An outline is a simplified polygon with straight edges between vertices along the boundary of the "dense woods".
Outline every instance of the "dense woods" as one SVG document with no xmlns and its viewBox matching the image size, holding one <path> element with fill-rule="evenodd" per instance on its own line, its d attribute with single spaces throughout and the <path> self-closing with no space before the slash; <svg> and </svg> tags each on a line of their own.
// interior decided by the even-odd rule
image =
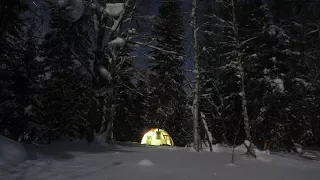
<svg viewBox="0 0 320 180">
<path fill-rule="evenodd" d="M 89 142 L 122 141 L 140 141 L 144 133 L 151 128 L 163 128 L 171 134 L 176 145 L 182 146 L 205 139 L 212 143 L 239 144 L 248 139 L 261 149 L 290 149 L 294 142 L 307 147 L 320 147 L 320 26 L 319 15 L 320 1 L 274 0 L 162 0 L 155 1 L 141 0 L 9 0 L 2 0 L 0 7 L 0 134 L 24 143 L 47 143 L 65 136 L 77 139 L 84 138 Z M 143 69 L 136 64 L 144 64 Z"/>
</svg>

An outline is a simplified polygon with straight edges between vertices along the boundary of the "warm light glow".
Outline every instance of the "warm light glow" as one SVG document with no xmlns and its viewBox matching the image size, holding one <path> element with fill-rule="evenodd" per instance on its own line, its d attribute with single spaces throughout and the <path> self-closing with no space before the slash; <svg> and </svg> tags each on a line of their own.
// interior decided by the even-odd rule
<svg viewBox="0 0 320 180">
<path fill-rule="evenodd" d="M 168 145 L 172 146 L 174 145 L 173 141 L 171 137 L 165 130 L 156 128 L 152 128 L 149 132 L 145 133 L 141 141 L 141 144 L 152 145 L 157 146 L 164 145 Z M 159 134 L 161 135 L 157 137 L 157 132 L 161 133 Z"/>
</svg>

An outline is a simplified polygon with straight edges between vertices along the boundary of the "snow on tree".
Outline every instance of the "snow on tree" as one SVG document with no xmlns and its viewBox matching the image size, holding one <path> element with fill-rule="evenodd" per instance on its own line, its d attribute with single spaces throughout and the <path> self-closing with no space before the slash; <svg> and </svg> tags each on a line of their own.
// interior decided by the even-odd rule
<svg viewBox="0 0 320 180">
<path fill-rule="evenodd" d="M 237 17 L 236 8 L 239 4 L 232 0 L 231 3 L 221 2 L 221 3 L 226 5 L 230 8 L 229 15 L 230 20 L 227 19 L 225 20 L 216 16 L 214 17 L 220 22 L 222 26 L 228 29 L 230 33 L 226 33 L 226 39 L 231 41 L 230 46 L 234 48 L 231 49 L 223 55 L 230 59 L 230 64 L 226 64 L 234 71 L 237 78 L 237 82 L 239 85 L 239 93 L 241 100 L 242 115 L 243 119 L 245 132 L 247 139 L 252 140 L 251 131 L 251 120 L 249 119 L 248 108 L 248 102 L 246 88 L 245 84 L 246 76 L 246 71 L 244 67 L 246 57 L 244 53 L 245 52 L 245 48 L 250 41 L 252 41 L 256 38 L 255 36 L 247 37 L 242 37 L 240 33 L 241 31 Z"/>
<path fill-rule="evenodd" d="M 39 101 L 39 95 L 42 90 L 41 81 L 39 77 L 43 74 L 43 62 L 36 61 L 36 57 L 39 51 L 38 52 L 39 43 L 36 37 L 36 32 L 35 28 L 39 19 L 33 15 L 36 15 L 31 10 L 29 5 L 26 2 L 16 0 L 12 1 L 4 1 L 0 3 L 0 9 L 2 18 L 0 32 L 0 43 L 1 47 L 0 54 L 0 72 L 1 70 L 0 84 L 1 88 L 0 93 L 0 113 L 1 117 L 0 124 L 0 134 L 4 133 L 6 135 L 15 140 L 26 140 L 26 134 L 29 133 L 30 125 L 38 121 L 39 113 L 38 109 L 41 104 Z"/>
<path fill-rule="evenodd" d="M 100 68 L 99 66 L 99 71 L 101 76 L 106 79 L 110 81 L 112 78 L 111 74 L 110 73 L 106 68 L 101 66 Z"/>
<path fill-rule="evenodd" d="M 150 58 L 150 64 L 149 68 L 150 72 L 148 86 L 149 93 L 145 102 L 145 120 L 150 126 L 163 127 L 170 132 L 171 135 L 176 137 L 175 144 L 185 145 L 187 142 L 187 132 L 183 129 L 188 129 L 188 123 L 186 119 L 188 118 L 186 103 L 187 103 L 186 94 L 183 88 L 184 84 L 184 72 L 183 67 L 185 58 L 181 58 L 183 55 L 183 19 L 181 9 L 181 3 L 177 0 L 171 0 L 167 1 L 162 1 L 159 9 L 159 13 L 153 26 L 152 33 L 155 43 L 154 48 L 151 47 Z M 175 52 L 173 53 L 167 53 L 169 52 Z"/>
<path fill-rule="evenodd" d="M 119 17 L 121 14 L 122 13 L 124 12 L 124 4 L 122 3 L 106 3 L 105 7 L 104 12 L 105 13 L 110 16 L 113 17 Z"/>
<path fill-rule="evenodd" d="M 46 34 L 43 42 L 40 48 L 42 52 L 38 55 L 44 60 L 45 66 L 45 73 L 50 77 L 44 77 L 42 82 L 44 90 L 41 96 L 41 102 L 45 105 L 40 109 L 43 114 L 41 118 L 39 117 L 39 124 L 47 128 L 46 132 L 41 135 L 44 137 L 53 140 L 61 136 L 67 136 L 75 138 L 83 138 L 87 124 L 87 116 L 90 105 L 90 97 L 92 92 L 89 88 L 92 86 L 91 81 L 93 54 L 91 49 L 92 45 L 90 38 L 92 35 L 92 31 L 87 31 L 92 27 L 91 16 L 86 8 L 80 19 L 72 23 L 62 14 L 60 9 L 54 6 L 44 7 L 45 8 L 50 8 L 51 21 L 49 23 L 49 30 Z M 51 108 L 53 107 L 60 107 L 58 108 Z"/>
<path fill-rule="evenodd" d="M 278 78 L 274 79 L 273 81 L 276 87 L 279 92 L 284 93 L 285 88 L 284 90 L 284 84 L 282 79 Z"/>
<path fill-rule="evenodd" d="M 69 16 L 71 20 L 71 22 L 75 22 L 76 21 L 81 17 L 84 12 L 84 4 L 82 0 L 69 0 L 69 3 L 66 9 L 68 17 Z"/>
<path fill-rule="evenodd" d="M 207 111 L 208 117 L 212 116 L 212 124 L 216 124 L 222 129 L 217 135 L 221 141 L 227 142 L 237 140 L 236 128 L 238 121 L 231 120 L 241 117 L 244 124 L 244 129 L 245 135 L 248 140 L 253 141 L 255 137 L 255 128 L 259 123 L 264 121 L 264 113 L 257 113 L 256 109 L 260 109 L 259 106 L 264 107 L 263 103 L 252 107 L 251 96 L 255 89 L 250 87 L 257 77 L 254 77 L 251 70 L 255 70 L 258 65 L 256 62 L 261 56 L 259 51 L 255 51 L 261 35 L 261 30 L 263 27 L 263 17 L 255 16 L 260 14 L 256 10 L 253 14 L 247 15 L 236 10 L 240 7 L 249 11 L 253 7 L 242 1 L 219 1 L 207 6 L 208 10 L 205 16 L 204 28 L 203 32 L 207 39 L 202 43 L 206 50 L 203 52 L 201 64 L 204 69 L 203 75 L 208 78 L 203 78 L 202 81 L 203 86 L 201 92 L 210 95 L 206 96 L 202 96 L 203 108 L 207 109 L 206 105 L 210 107 Z M 229 123 L 233 128 L 233 134 L 227 132 Z M 254 157 L 254 152 L 250 146 L 248 148 Z M 214 109 L 212 114 L 209 109 Z M 264 70 L 267 74 L 267 69 Z"/>
<path fill-rule="evenodd" d="M 130 57 L 129 53 L 132 47 L 127 46 L 128 40 L 130 40 L 132 35 L 136 35 L 136 31 L 125 24 L 130 23 L 135 18 L 134 13 L 138 2 L 127 0 L 122 3 L 114 3 L 98 1 L 60 1 L 60 7 L 55 0 L 45 0 L 51 3 L 53 10 L 57 10 L 56 5 L 65 12 L 56 15 L 54 21 L 61 21 L 66 16 L 68 16 L 67 10 L 76 10 L 72 7 L 79 6 L 81 11 L 82 4 L 84 4 L 84 11 L 81 16 L 68 20 L 74 23 L 69 24 L 70 27 L 75 27 L 77 23 L 88 20 L 83 17 L 90 16 L 92 21 L 87 21 L 88 25 L 93 27 L 94 31 L 87 31 L 94 35 L 94 44 L 92 44 L 92 53 L 87 57 L 83 56 L 83 53 L 78 53 L 77 44 L 69 40 L 65 35 L 61 34 L 55 29 L 51 36 L 48 32 L 48 43 L 53 39 L 62 40 L 62 45 L 68 52 L 80 65 L 79 72 L 86 72 L 84 77 L 89 78 L 92 83 L 88 84 L 88 88 L 92 91 L 89 111 L 87 116 L 86 133 L 88 142 L 95 141 L 102 142 L 107 139 L 113 137 L 113 128 L 115 116 L 125 118 L 118 115 L 119 111 L 127 108 L 126 101 L 122 99 L 125 93 L 131 93 L 136 90 L 131 80 L 133 72 L 132 63 L 133 57 Z M 88 38 L 85 42 L 77 41 L 79 45 L 92 42 L 92 38 Z M 164 49 L 150 45 L 146 46 L 161 51 L 165 51 Z M 130 41 L 131 44 L 147 45 L 142 42 L 137 42 Z M 176 54 L 175 51 L 168 51 L 169 54 Z M 70 70 L 74 70 L 72 67 Z"/>
<path fill-rule="evenodd" d="M 49 3 L 49 5 L 54 6 L 56 6 L 64 10 L 64 14 L 69 21 L 74 22 L 78 20 L 83 14 L 85 9 L 83 0 L 42 0 L 45 2 Z"/>
<path fill-rule="evenodd" d="M 125 40 L 123 38 L 117 37 L 115 39 L 109 42 L 109 45 L 113 46 L 117 46 L 122 47 L 125 45 Z"/>
<path fill-rule="evenodd" d="M 137 16 L 131 12 L 145 4 L 137 1 L 67 0 L 42 0 L 45 4 L 34 1 L 28 1 L 29 5 L 38 6 L 29 11 L 20 3 L 25 1 L 14 0 L 0 2 L 2 15 L 1 38 L 0 87 L 0 116 L 6 118 L 0 120 L 0 132 L 16 140 L 46 142 L 48 138 L 69 135 L 81 138 L 87 130 L 88 139 L 102 143 L 113 138 L 112 130 L 120 138 L 129 137 L 136 140 L 129 132 L 140 133 L 139 125 L 146 122 L 136 120 L 143 116 L 151 124 L 166 126 L 172 135 L 179 138 L 181 144 L 186 141 L 185 135 L 190 133 L 188 117 L 190 113 L 186 107 L 187 97 L 183 87 L 188 80 L 184 80 L 183 64 L 185 60 L 181 43 L 189 39 L 183 37 L 184 26 L 182 18 L 175 18 L 179 8 L 173 5 L 161 9 L 158 17 L 147 14 Z M 319 3 L 309 1 L 293 2 L 287 0 L 257 1 L 203 0 L 196 3 L 201 12 L 192 14 L 193 35 L 197 40 L 193 49 L 197 67 L 191 71 L 196 77 L 197 87 L 192 101 L 195 122 L 195 127 L 202 128 L 199 138 L 207 136 L 210 142 L 235 144 L 242 143 L 246 135 L 251 144 L 263 145 L 267 148 L 285 148 L 292 149 L 299 143 L 302 147 L 320 143 L 320 117 L 318 112 L 320 101 L 319 91 L 320 85 L 319 43 L 318 12 Z M 133 65 L 134 57 L 129 56 L 134 48 L 144 46 L 153 52 L 145 55 L 156 63 L 150 66 L 151 73 L 142 77 L 135 76 L 137 72 Z M 126 24 L 134 21 L 140 26 L 142 22 L 151 21 L 156 22 L 154 28 L 160 30 L 149 37 L 140 36 L 135 29 Z M 42 13 L 46 8 L 50 8 L 49 30 L 42 43 Z M 244 130 L 237 137 L 239 118 L 245 123 Z M 161 2 L 165 4 L 179 2 L 171 0 Z M 142 42 L 146 39 L 151 39 L 148 43 Z M 34 23 L 30 23 L 36 18 L 40 18 Z M 23 13 L 29 17 L 19 16 Z M 128 124 L 122 128 L 122 123 Z"/>
</svg>

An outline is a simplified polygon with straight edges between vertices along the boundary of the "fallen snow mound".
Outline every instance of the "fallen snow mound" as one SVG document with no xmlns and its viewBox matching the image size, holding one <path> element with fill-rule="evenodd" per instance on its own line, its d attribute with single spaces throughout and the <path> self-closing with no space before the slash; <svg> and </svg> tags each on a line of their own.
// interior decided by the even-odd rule
<svg viewBox="0 0 320 180">
<path fill-rule="evenodd" d="M 15 165 L 19 164 L 25 160 L 27 154 L 26 151 L 22 145 L 17 142 L 5 137 L 0 135 L 0 167 L 6 167 Z"/>
<path fill-rule="evenodd" d="M 153 162 L 147 159 L 145 159 L 140 161 L 139 160 L 138 165 L 143 166 L 152 166 L 155 164 Z"/>
</svg>

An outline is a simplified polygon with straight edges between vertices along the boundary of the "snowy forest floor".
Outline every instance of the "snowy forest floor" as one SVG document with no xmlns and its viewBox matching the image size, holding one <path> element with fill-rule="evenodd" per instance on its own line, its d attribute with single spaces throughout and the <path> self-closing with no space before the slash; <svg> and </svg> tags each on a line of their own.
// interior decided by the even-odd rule
<svg viewBox="0 0 320 180">
<path fill-rule="evenodd" d="M 112 144 L 107 147 L 92 145 L 89 146 L 85 141 L 73 142 L 66 141 L 47 145 L 25 145 L 28 154 L 27 159 L 18 165 L 10 168 L 0 168 L 0 179 L 7 180 L 59 180 L 123 180 L 127 179 L 138 180 L 161 180 L 188 180 L 207 179 L 230 180 L 228 179 L 247 180 L 255 179 L 264 180 L 299 180 L 303 179 L 314 180 L 320 180 L 320 161 L 312 161 L 283 154 L 259 155 L 257 161 L 251 158 L 238 149 L 236 153 L 235 165 L 230 164 L 231 158 L 231 153 L 230 149 L 226 149 L 214 147 L 214 153 L 202 152 L 198 153 L 194 152 L 189 148 L 167 147 L 145 147 L 137 144 L 123 143 Z"/>
</svg>

